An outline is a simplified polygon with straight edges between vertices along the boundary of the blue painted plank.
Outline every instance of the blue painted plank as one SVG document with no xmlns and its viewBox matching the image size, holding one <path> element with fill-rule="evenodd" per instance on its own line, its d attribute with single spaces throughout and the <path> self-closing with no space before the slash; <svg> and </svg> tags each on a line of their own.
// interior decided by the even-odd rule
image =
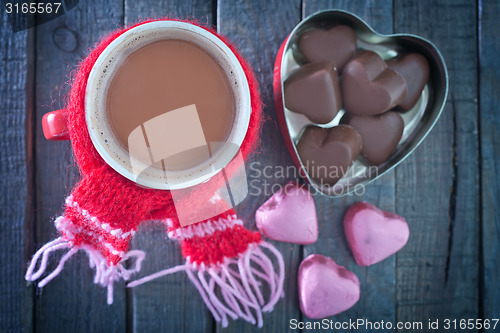
<svg viewBox="0 0 500 333">
<path fill-rule="evenodd" d="M 320 225 L 320 238 L 315 244 L 304 247 L 304 257 L 310 254 L 315 253 L 326 255 L 356 274 L 360 280 L 361 290 L 360 300 L 355 306 L 343 313 L 329 318 L 335 322 L 347 322 L 351 319 L 365 319 L 373 322 L 375 321 L 396 322 L 396 257 L 392 256 L 377 264 L 367 267 L 361 267 L 357 265 L 347 244 L 343 226 L 343 217 L 345 212 L 354 202 L 367 201 L 385 210 L 399 213 L 395 205 L 395 175 L 393 171 L 366 187 L 363 195 L 352 194 L 345 198 L 328 198 L 317 196 L 316 200 Z M 387 34 L 393 32 L 392 7 L 392 1 L 328 1 L 313 0 L 304 2 L 304 17 L 317 11 L 328 9 L 341 9 L 349 11 L 361 17 L 378 32 Z M 326 331 L 337 332 L 352 332 L 351 328 L 338 330 L 332 328 Z M 369 332 L 369 330 L 361 328 L 355 332 Z"/>
<path fill-rule="evenodd" d="M 273 68 L 276 55 L 281 44 L 294 27 L 300 20 L 300 1 L 280 0 L 261 0 L 257 1 L 245 0 L 218 0 L 218 31 L 229 38 L 252 66 L 260 86 L 261 96 L 264 104 L 265 122 L 262 130 L 261 141 L 258 151 L 246 165 L 249 189 L 249 195 L 237 208 L 238 213 L 245 223 L 247 229 L 255 229 L 254 222 L 255 210 L 276 191 L 278 187 L 292 178 L 278 175 L 279 168 L 285 168 L 293 165 L 278 127 L 272 88 Z M 301 254 L 300 246 L 286 243 L 272 242 L 283 255 L 286 267 L 284 291 L 285 295 L 274 308 L 273 312 L 264 314 L 264 326 L 262 330 L 242 320 L 231 322 L 225 330 L 217 325 L 217 331 L 224 332 L 281 332 L 288 331 L 289 319 L 301 317 L 298 307 L 296 280 L 297 269 Z M 263 175 L 264 169 L 271 172 L 266 172 L 267 176 Z"/>
<path fill-rule="evenodd" d="M 143 285 L 128 290 L 131 301 L 129 309 L 129 327 L 135 332 L 213 332 L 213 318 L 199 294 L 185 273 L 180 272 L 175 274 L 160 278 Z M 181 18 L 193 18 L 207 25 L 212 25 L 214 19 L 212 15 L 213 8 L 211 0 L 191 0 L 187 1 L 167 0 L 156 1 L 152 0 L 141 1 L 125 0 L 125 23 L 129 25 L 147 18 L 158 18 L 167 16 Z M 147 255 L 142 267 L 140 276 L 144 276 L 161 270 L 179 265 L 184 262 L 178 242 L 168 240 L 164 226 L 142 225 L 133 240 L 133 248 L 146 251 Z"/>
<path fill-rule="evenodd" d="M 66 95 L 70 88 L 68 80 L 71 73 L 93 45 L 104 35 L 119 27 L 122 23 L 123 13 L 122 1 L 100 1 L 80 1 L 77 6 L 64 15 L 36 28 L 36 87 L 35 139 L 36 145 L 36 248 L 55 238 L 56 232 L 53 222 L 54 218 L 62 213 L 64 201 L 74 184 L 79 178 L 78 169 L 73 160 L 69 141 L 61 142 L 47 141 L 43 136 L 41 128 L 41 120 L 44 113 L 64 107 Z M 89 268 L 87 255 L 81 252 L 67 262 L 61 274 L 42 289 L 37 290 L 36 298 L 35 327 L 37 331 L 46 332 L 111 332 L 124 331 L 126 327 L 126 310 L 125 287 L 123 282 L 115 284 L 114 305 L 108 306 L 106 300 L 106 289 L 93 283 L 94 270 Z M 60 258 L 62 253 L 53 254 L 50 269 L 55 268 L 56 258 Z"/>
<path fill-rule="evenodd" d="M 481 0 L 479 4 L 480 11 L 479 15 L 480 21 L 479 49 L 480 101 L 480 144 L 482 161 L 481 165 L 482 231 L 482 266 L 484 270 L 481 283 L 482 307 L 482 318 L 500 318 L 500 292 L 498 288 L 500 280 L 500 180 L 498 168 L 500 164 L 500 118 L 498 112 L 500 108 L 500 66 L 498 62 L 498 55 L 500 51 L 500 42 L 498 17 L 500 17 L 500 4 L 493 0 Z"/>
<path fill-rule="evenodd" d="M 443 53 L 450 74 L 450 90 L 447 103 L 441 118 L 434 129 L 420 147 L 396 171 L 397 208 L 409 221 L 412 234 L 406 248 L 398 254 L 398 304 L 397 315 L 399 320 L 426 321 L 430 318 L 448 319 L 474 318 L 478 317 L 479 241 L 479 204 L 477 98 L 476 5 L 474 1 L 435 1 L 397 1 L 395 8 L 395 32 L 418 34 L 433 41 Z"/>
<path fill-rule="evenodd" d="M 33 36 L 27 30 L 13 33 L 7 15 L 2 7 L 0 18 L 0 88 L 0 278 L 0 330 L 7 332 L 29 331 L 33 329 L 33 289 L 24 282 L 24 273 L 28 253 L 32 253 L 33 198 L 31 194 L 33 183 L 32 155 L 33 151 L 32 136 L 30 132 L 32 125 L 33 69 L 31 65 L 33 48 Z"/>
</svg>

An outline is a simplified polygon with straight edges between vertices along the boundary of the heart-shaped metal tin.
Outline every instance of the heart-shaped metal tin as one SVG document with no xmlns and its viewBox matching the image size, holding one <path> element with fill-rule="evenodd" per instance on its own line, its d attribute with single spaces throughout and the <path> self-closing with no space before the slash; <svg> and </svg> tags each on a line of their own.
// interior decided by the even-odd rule
<svg viewBox="0 0 500 333">
<path fill-rule="evenodd" d="M 434 44 L 419 36 L 407 34 L 399 34 L 385 35 L 375 32 L 369 25 L 356 15 L 342 10 L 326 10 L 311 15 L 298 24 L 281 46 L 277 55 L 274 71 L 273 85 L 275 102 L 280 126 L 285 142 L 294 161 L 308 181 L 317 191 L 327 196 L 338 197 L 356 191 L 360 186 L 364 186 L 386 173 L 403 161 L 425 138 L 437 121 L 444 107 L 448 92 L 448 76 L 444 60 L 441 54 Z M 358 50 L 370 50 L 376 52 L 385 60 L 392 59 L 401 53 L 414 52 L 425 56 L 430 65 L 430 76 L 417 103 L 412 109 L 401 114 L 405 124 L 402 137 L 395 151 L 385 162 L 378 166 L 371 165 L 363 156 L 359 156 L 353 163 L 345 175 L 334 186 L 320 186 L 307 174 L 298 154 L 296 144 L 304 128 L 313 123 L 304 116 L 290 111 L 284 107 L 283 86 L 284 81 L 290 73 L 299 67 L 294 55 L 298 39 L 303 33 L 316 28 L 329 28 L 340 24 L 349 26 L 355 31 L 358 38 Z M 326 127 L 332 127 L 337 125 L 345 112 L 341 109 L 336 117 L 328 124 L 317 126 Z"/>
</svg>

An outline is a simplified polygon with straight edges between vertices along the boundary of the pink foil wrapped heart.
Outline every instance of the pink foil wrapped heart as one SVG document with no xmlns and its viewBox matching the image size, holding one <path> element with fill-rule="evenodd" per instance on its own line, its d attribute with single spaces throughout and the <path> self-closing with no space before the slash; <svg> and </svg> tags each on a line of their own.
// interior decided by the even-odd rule
<svg viewBox="0 0 500 333">
<path fill-rule="evenodd" d="M 344 227 L 347 240 L 356 261 L 361 266 L 368 266 L 379 262 L 387 258 L 398 251 L 407 243 L 409 236 L 409 228 L 404 218 L 394 213 L 382 211 L 373 205 L 366 202 L 358 202 L 350 207 L 347 211 L 344 217 Z"/>
<path fill-rule="evenodd" d="M 355 274 L 348 270 L 344 267 L 337 264 L 330 258 L 322 255 L 312 254 L 302 261 L 299 268 L 298 277 L 298 284 L 300 307 L 302 312 L 310 319 L 319 319 L 338 314 L 350 308 L 359 300 L 360 294 L 360 286 L 359 281 Z"/>
<path fill-rule="evenodd" d="M 271 239 L 279 241 L 300 244 L 312 244 L 318 239 L 318 225 L 314 201 L 309 191 L 304 187 L 294 182 L 289 182 L 262 205 L 256 212 L 256 225 L 262 234 Z"/>
</svg>

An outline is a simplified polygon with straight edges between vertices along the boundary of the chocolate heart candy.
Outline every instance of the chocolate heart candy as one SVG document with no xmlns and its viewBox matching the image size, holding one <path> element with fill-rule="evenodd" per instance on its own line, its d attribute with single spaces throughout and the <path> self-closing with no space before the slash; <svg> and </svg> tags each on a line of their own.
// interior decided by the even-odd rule
<svg viewBox="0 0 500 333">
<path fill-rule="evenodd" d="M 404 128 L 404 122 L 401 116 L 397 112 L 389 111 L 380 115 L 374 116 L 358 116 L 346 114 L 342 118 L 341 122 L 349 125 L 353 127 L 360 133 L 363 142 L 362 153 L 371 164 L 379 165 L 386 161 L 395 149 L 399 142 L 402 136 Z"/>
<path fill-rule="evenodd" d="M 408 87 L 408 91 L 405 97 L 396 108 L 399 110 L 406 111 L 410 110 L 417 102 L 421 95 L 422 91 L 428 80 L 429 76 L 429 64 L 427 60 L 423 55 L 416 53 L 409 53 L 388 61 L 387 62 L 388 67 L 400 74 L 406 81 Z"/>
<path fill-rule="evenodd" d="M 332 128 L 322 128 L 315 126 L 311 126 L 305 129 L 297 145 L 297 150 L 301 160 L 309 176 L 321 185 L 334 185 L 347 171 L 349 167 L 359 154 L 362 148 L 362 140 L 361 136 L 353 127 L 346 125 L 339 125 Z"/>
<path fill-rule="evenodd" d="M 310 64 L 303 66 L 291 74 L 284 83 L 285 104 L 288 109 L 294 112 L 303 114 L 313 122 L 320 124 L 325 124 L 331 121 L 338 112 L 342 105 L 338 76 L 337 72 L 332 64 L 328 62 Z"/>
<path fill-rule="evenodd" d="M 407 223 L 404 218 L 394 213 L 382 211 L 373 205 L 365 202 L 360 202 L 351 206 L 346 213 L 344 217 L 344 227 L 347 240 L 356 261 L 359 265 L 364 266 L 372 265 L 385 259 L 398 251 L 407 243 L 410 231 Z"/>
<path fill-rule="evenodd" d="M 351 113 L 359 115 L 374 115 L 382 113 L 392 108 L 400 103 L 406 95 L 407 91 L 407 85 L 405 80 L 401 75 L 389 68 L 384 60 L 376 53 L 372 51 L 364 51 L 360 53 L 345 66 L 342 77 L 342 96 L 345 110 Z"/>
<path fill-rule="evenodd" d="M 318 239 L 318 224 L 315 204 L 311 194 L 306 187 L 300 185 L 295 182 L 289 182 L 261 206 L 256 212 L 255 221 L 259 231 L 267 237 L 279 241 L 300 244 L 312 244 Z"/>
<path fill-rule="evenodd" d="M 345 25 L 338 25 L 328 30 L 316 29 L 309 31 L 300 36 L 298 43 L 298 49 L 305 61 L 310 62 L 330 61 L 337 69 L 340 72 L 344 66 L 355 53 L 357 46 L 357 42 L 356 33 L 349 27 Z"/>
<path fill-rule="evenodd" d="M 359 300 L 360 294 L 360 285 L 359 280 L 356 275 L 342 266 L 337 264 L 330 258 L 322 255 L 312 254 L 303 260 L 299 266 L 298 279 L 298 287 L 300 307 L 302 313 L 311 319 L 319 319 L 338 314 L 352 307 Z"/>
</svg>

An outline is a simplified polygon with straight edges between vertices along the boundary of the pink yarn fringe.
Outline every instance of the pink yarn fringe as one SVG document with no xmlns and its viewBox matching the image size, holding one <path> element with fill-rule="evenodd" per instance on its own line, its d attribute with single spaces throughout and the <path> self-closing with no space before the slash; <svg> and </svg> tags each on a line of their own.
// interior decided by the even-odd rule
<svg viewBox="0 0 500 333">
<path fill-rule="evenodd" d="M 80 249 L 85 250 L 89 258 L 89 266 L 97 271 L 93 282 L 107 288 L 107 304 L 113 304 L 113 284 L 121 279 L 125 280 L 129 280 L 132 274 L 140 271 L 142 262 L 145 257 L 145 252 L 138 250 L 133 250 L 126 253 L 121 262 L 114 266 L 109 266 L 106 259 L 96 250 L 89 247 L 73 247 L 71 243 L 59 237 L 40 248 L 33 257 L 27 270 L 25 277 L 26 281 L 34 281 L 40 278 L 45 272 L 47 268 L 48 260 L 50 253 L 62 249 L 70 249 L 67 253 L 63 255 L 59 261 L 58 265 L 54 270 L 38 283 L 38 287 L 42 288 L 59 274 L 64 267 L 65 262 L 69 259 Z M 122 264 L 127 260 L 135 257 L 135 263 L 131 269 L 126 269 Z M 34 271 L 41 256 L 42 258 L 38 270 Z"/>
<path fill-rule="evenodd" d="M 227 258 L 223 264 L 211 266 L 199 265 L 190 262 L 188 257 L 186 263 L 181 265 L 158 272 L 132 282 L 126 286 L 133 287 L 143 284 L 159 277 L 181 271 L 185 271 L 191 281 L 198 290 L 202 298 L 216 320 L 225 328 L 228 324 L 228 317 L 235 319 L 241 318 L 262 328 L 263 322 L 262 312 L 271 312 L 274 306 L 283 295 L 284 271 L 284 261 L 279 251 L 269 243 L 262 241 L 258 244 L 250 244 L 248 249 L 236 259 Z M 262 251 L 261 247 L 267 249 L 276 257 L 278 265 L 278 272 L 275 272 L 274 265 L 268 256 Z M 269 299 L 265 301 L 261 288 L 263 283 L 267 284 L 269 291 Z"/>
</svg>

